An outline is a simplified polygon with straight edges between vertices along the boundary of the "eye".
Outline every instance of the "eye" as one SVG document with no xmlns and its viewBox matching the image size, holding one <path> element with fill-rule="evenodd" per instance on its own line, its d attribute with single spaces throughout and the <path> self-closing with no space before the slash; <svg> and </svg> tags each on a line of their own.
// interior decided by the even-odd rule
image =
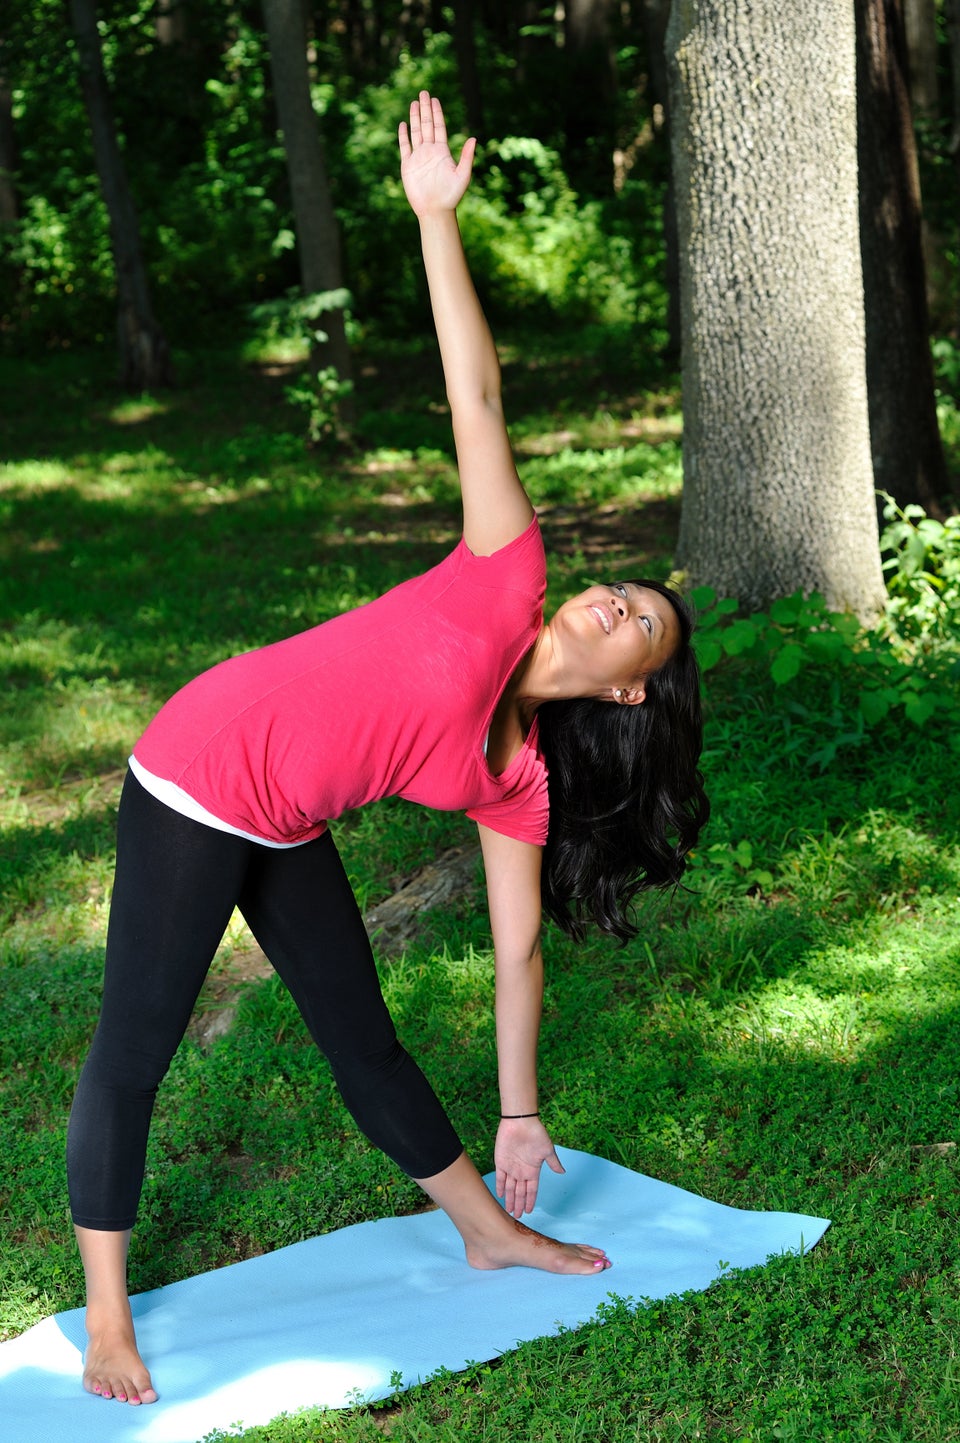
<svg viewBox="0 0 960 1443">
<path fill-rule="evenodd" d="M 627 594 L 625 585 L 622 583 L 614 583 L 612 589 L 620 593 L 622 597 L 626 598 Z"/>
<path fill-rule="evenodd" d="M 653 629 L 653 622 L 651 616 L 644 615 L 640 617 L 641 623 L 647 628 L 648 633 L 652 635 Z"/>
</svg>

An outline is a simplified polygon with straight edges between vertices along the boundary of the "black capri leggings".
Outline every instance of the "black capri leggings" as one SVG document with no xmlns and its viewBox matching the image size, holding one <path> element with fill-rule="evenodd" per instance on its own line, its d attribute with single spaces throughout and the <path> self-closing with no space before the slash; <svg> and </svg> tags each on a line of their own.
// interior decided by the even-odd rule
<svg viewBox="0 0 960 1443">
<path fill-rule="evenodd" d="M 186 818 L 155 799 L 129 774 L 119 803 L 117 868 L 108 929 L 102 1011 L 74 1100 L 68 1136 L 68 1172 L 72 1218 L 81 1227 L 121 1231 L 134 1225 L 141 1190 L 149 1125 L 157 1089 L 184 1034 L 204 977 L 236 905 L 299 1007 L 311 1035 L 327 1057 L 343 1099 L 365 1135 L 412 1177 L 429 1178 L 455 1162 L 463 1147 L 424 1075 L 400 1044 L 382 996 L 366 932 L 333 840 L 328 833 L 298 848 L 269 848 Z"/>
</svg>

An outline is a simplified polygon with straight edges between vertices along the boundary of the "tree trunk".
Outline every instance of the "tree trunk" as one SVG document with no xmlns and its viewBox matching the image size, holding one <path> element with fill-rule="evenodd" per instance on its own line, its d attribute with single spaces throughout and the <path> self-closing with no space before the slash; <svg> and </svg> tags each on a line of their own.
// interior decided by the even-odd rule
<svg viewBox="0 0 960 1443">
<path fill-rule="evenodd" d="M 912 116 L 923 156 L 938 147 L 941 111 L 939 90 L 937 14 L 936 0 L 903 0 L 902 21 L 906 47 L 906 72 Z M 947 253 L 948 247 L 940 228 L 924 213 L 921 206 L 921 237 L 926 276 L 927 309 L 932 329 L 951 329 L 952 262 Z M 918 142 L 916 135 L 911 138 L 915 148 Z"/>
<path fill-rule="evenodd" d="M 854 0 L 819 0 L 815 26 L 802 0 L 674 0 L 667 37 L 681 266 L 685 477 L 678 559 L 692 584 L 705 584 L 755 610 L 794 590 L 819 591 L 832 609 L 852 611 L 868 623 L 878 616 L 884 600 L 870 454 L 864 347 L 863 298 L 857 218 Z"/>
<path fill-rule="evenodd" d="M 904 0 L 903 19 L 907 52 L 910 94 L 914 115 L 918 118 L 937 119 L 939 112 L 939 89 L 937 65 L 937 21 L 935 0 Z"/>
<path fill-rule="evenodd" d="M 948 149 L 956 167 L 960 170 L 960 0 L 945 0 L 945 7 L 950 51 L 950 63 L 953 100 L 953 121 L 948 145 Z"/>
<path fill-rule="evenodd" d="M 263 0 L 274 92 L 279 125 L 282 131 L 294 212 L 302 292 L 307 296 L 343 289 L 340 237 L 322 148 L 318 118 L 312 104 L 304 16 L 301 0 Z M 325 312 L 323 323 L 328 339 L 320 345 L 315 356 L 320 365 L 334 367 L 341 382 L 352 379 L 352 363 L 346 336 L 343 308 Z M 341 405 L 341 414 L 349 413 L 350 405 Z"/>
<path fill-rule="evenodd" d="M 453 37 L 468 132 L 476 136 L 483 136 L 486 131 L 476 53 L 474 0 L 455 0 L 453 7 Z"/>
<path fill-rule="evenodd" d="M 663 119 L 656 143 L 670 145 L 670 101 L 665 48 L 666 30 L 670 12 L 670 0 L 643 0 L 643 24 L 645 33 L 650 83 L 653 101 L 661 107 Z M 673 363 L 679 362 L 681 352 L 681 327 L 678 244 L 675 187 L 672 164 L 668 169 L 668 178 L 663 202 L 664 264 L 664 281 L 667 294 L 667 338 L 666 357 Z"/>
<path fill-rule="evenodd" d="M 566 170 L 576 189 L 596 190 L 596 177 L 605 177 L 610 189 L 613 182 L 613 158 L 616 141 L 615 113 L 617 89 L 617 75 L 610 25 L 610 0 L 567 0 L 564 13 Z"/>
<path fill-rule="evenodd" d="M 146 271 L 141 252 L 138 221 L 118 140 L 102 60 L 95 0 L 70 0 L 70 13 L 76 39 L 81 85 L 90 121 L 95 162 L 108 214 L 118 293 L 118 335 L 121 386 L 134 392 L 172 385 L 173 377 L 169 349 L 164 333 L 154 317 Z"/>
<path fill-rule="evenodd" d="M 19 213 L 15 177 L 17 164 L 15 136 L 13 122 L 13 99 L 5 62 L 6 42 L 0 36 L 0 232 L 16 225 Z"/>
<path fill-rule="evenodd" d="M 929 333 L 919 179 L 908 87 L 906 40 L 899 0 L 857 0 L 858 82 L 858 137 L 860 168 L 860 227 L 863 270 L 869 412 L 875 486 L 892 494 L 900 504 L 918 503 L 933 515 L 943 515 L 942 502 L 950 488 L 937 421 Z"/>
<path fill-rule="evenodd" d="M 182 44 L 186 41 L 188 33 L 186 4 L 184 0 L 156 0 L 156 34 L 159 45 L 175 45 Z"/>
</svg>

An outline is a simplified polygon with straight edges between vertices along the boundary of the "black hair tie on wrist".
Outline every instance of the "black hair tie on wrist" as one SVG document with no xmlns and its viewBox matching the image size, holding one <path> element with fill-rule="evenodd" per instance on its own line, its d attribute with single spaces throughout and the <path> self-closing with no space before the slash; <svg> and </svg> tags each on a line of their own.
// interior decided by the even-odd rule
<svg viewBox="0 0 960 1443">
<path fill-rule="evenodd" d="M 535 1117 L 539 1117 L 539 1111 L 520 1114 L 500 1114 L 500 1120 L 515 1120 Z"/>
</svg>

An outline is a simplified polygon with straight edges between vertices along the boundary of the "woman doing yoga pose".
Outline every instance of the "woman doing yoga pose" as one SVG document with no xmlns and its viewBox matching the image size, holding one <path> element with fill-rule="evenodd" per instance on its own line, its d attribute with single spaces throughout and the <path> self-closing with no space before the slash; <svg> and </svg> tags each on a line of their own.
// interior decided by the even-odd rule
<svg viewBox="0 0 960 1443">
<path fill-rule="evenodd" d="M 474 1268 L 528 1267 L 590 1275 L 611 1265 L 600 1248 L 550 1240 L 521 1223 L 535 1202 L 541 1165 L 563 1171 L 539 1114 L 535 1056 L 542 1000 L 541 907 L 576 936 L 591 919 L 620 939 L 632 932 L 625 908 L 639 887 L 675 884 L 708 810 L 697 767 L 700 748 L 699 689 L 686 608 L 673 592 L 642 581 L 593 586 L 543 621 L 544 557 L 537 523 L 514 467 L 502 412 L 497 355 L 467 268 L 455 211 L 470 179 L 475 143 L 468 140 L 457 163 L 449 151 L 441 106 L 424 91 L 400 129 L 401 175 L 417 219 L 452 417 L 463 499 L 463 540 L 442 563 L 372 603 L 291 638 L 224 662 L 186 686 L 164 706 L 135 747 L 119 811 L 117 866 L 108 933 L 102 1011 L 71 1114 L 68 1156 L 71 1207 L 87 1281 L 86 1389 L 128 1403 L 153 1402 L 157 1395 L 137 1347 L 126 1288 L 126 1257 L 142 1184 L 148 1130 L 156 1091 L 183 1036 L 204 975 L 236 906 L 295 999 L 357 1123 L 452 1218 Z M 382 998 L 367 937 L 326 822 L 385 794 L 468 812 L 479 824 L 494 944 L 500 1119 L 495 1150 L 498 1203 L 487 1190 L 426 1079 L 399 1042 Z"/>
</svg>

